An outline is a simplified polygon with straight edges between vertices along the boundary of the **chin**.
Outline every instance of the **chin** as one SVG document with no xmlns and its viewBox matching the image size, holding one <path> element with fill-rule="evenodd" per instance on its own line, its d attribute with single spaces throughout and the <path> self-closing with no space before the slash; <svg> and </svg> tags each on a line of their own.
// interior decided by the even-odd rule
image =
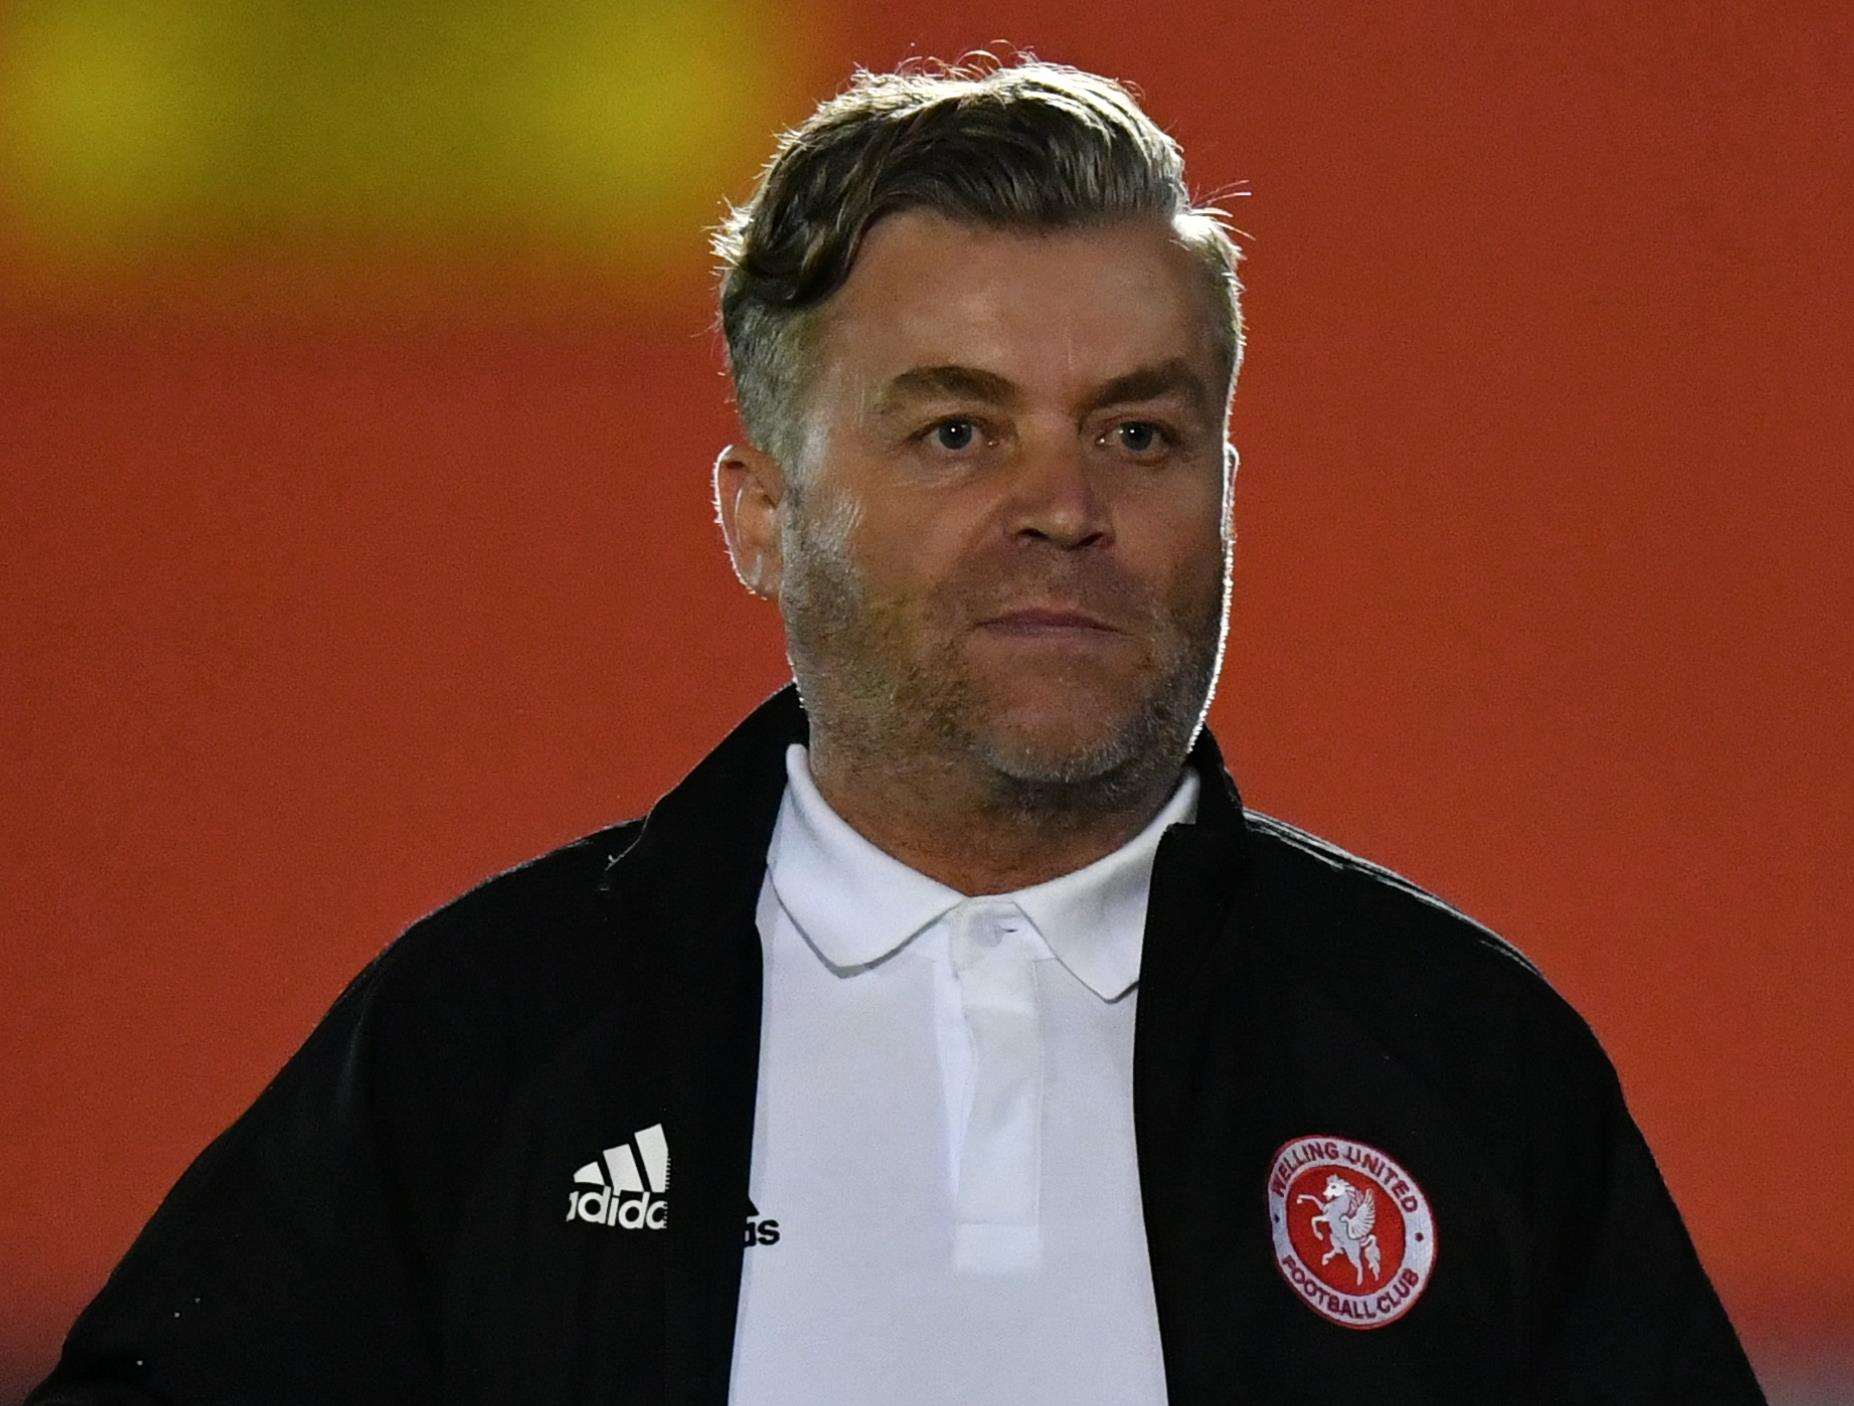
<svg viewBox="0 0 1854 1406">
<path fill-rule="evenodd" d="M 1098 703 L 1085 703 L 1077 708 L 1038 712 L 1019 708 L 981 731 L 983 750 L 994 769 L 1019 781 L 1066 785 L 1091 781 L 1126 768 L 1139 748 L 1138 731 L 1124 717 L 1107 716 Z"/>
</svg>

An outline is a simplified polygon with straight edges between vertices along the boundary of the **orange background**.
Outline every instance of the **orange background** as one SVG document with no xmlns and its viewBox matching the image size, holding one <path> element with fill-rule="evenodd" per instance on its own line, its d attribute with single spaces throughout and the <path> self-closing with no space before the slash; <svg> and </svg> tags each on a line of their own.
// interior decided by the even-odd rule
<svg viewBox="0 0 1854 1406">
<path fill-rule="evenodd" d="M 1411 875 L 1517 942 L 1595 1025 L 1774 1400 L 1811 1401 L 1854 1386 L 1849 997 L 1850 428 L 1845 236 L 1849 27 L 1844 6 L 1283 6 L 1219 15 L 1179 2 L 1099 11 L 1014 0 L 936 4 L 933 18 L 838 3 L 511 7 L 459 1 L 436 39 L 428 5 L 384 4 L 364 35 L 307 0 L 210 7 L 176 35 L 175 6 L 74 3 L 0 7 L 0 591 L 8 627 L 0 1122 L 0 1396 L 48 1370 L 62 1333 L 190 1158 L 253 1098 L 360 965 L 409 922 L 491 872 L 645 807 L 786 675 L 776 617 L 733 583 L 711 515 L 708 465 L 731 434 L 702 228 L 747 194 L 774 135 L 866 66 L 999 41 L 1132 81 L 1245 232 L 1250 349 L 1236 403 L 1238 563 L 1230 648 L 1211 719 L 1247 801 Z"/>
</svg>

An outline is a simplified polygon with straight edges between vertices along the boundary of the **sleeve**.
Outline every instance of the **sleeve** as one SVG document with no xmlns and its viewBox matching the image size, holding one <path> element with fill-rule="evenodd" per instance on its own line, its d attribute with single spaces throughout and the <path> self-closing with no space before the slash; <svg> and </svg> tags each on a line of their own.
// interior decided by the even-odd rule
<svg viewBox="0 0 1854 1406">
<path fill-rule="evenodd" d="M 356 976 L 303 1045 L 248 1110 L 193 1161 L 70 1331 L 58 1366 L 28 1398 L 28 1406 L 128 1406 L 132 1403 L 415 1403 L 436 1399 L 435 1263 L 442 1252 L 432 1227 L 442 1214 L 416 1203 L 447 1198 L 443 1177 L 446 1104 L 440 1085 L 457 1077 L 437 1056 L 445 1020 L 405 1009 L 403 984 L 392 980 L 403 937 Z"/>
<path fill-rule="evenodd" d="M 1547 1324 L 1537 1400 L 1558 1403 L 1609 1403 L 1730 1406 L 1765 1402 L 1738 1338 L 1711 1283 L 1640 1130 L 1629 1113 L 1612 1066 L 1599 1052 L 1601 1086 L 1584 1116 L 1586 1150 L 1563 1161 L 1578 1186 L 1567 1197 L 1573 1206 L 1559 1250 L 1559 1287 Z"/>
</svg>

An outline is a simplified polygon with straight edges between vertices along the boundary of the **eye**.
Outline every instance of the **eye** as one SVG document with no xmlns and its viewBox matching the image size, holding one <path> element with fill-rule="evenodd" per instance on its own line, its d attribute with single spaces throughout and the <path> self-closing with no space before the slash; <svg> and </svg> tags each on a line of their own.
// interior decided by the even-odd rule
<svg viewBox="0 0 1854 1406">
<path fill-rule="evenodd" d="M 1174 447 L 1177 442 L 1176 436 L 1162 426 L 1154 422 L 1138 421 L 1127 421 L 1113 427 L 1107 434 L 1120 437 L 1121 446 L 1140 457 L 1150 457 L 1154 452 Z"/>
<path fill-rule="evenodd" d="M 967 447 L 976 436 L 977 428 L 971 420 L 949 420 L 939 423 L 931 432 L 937 446 L 957 451 Z"/>
<path fill-rule="evenodd" d="M 934 447 L 955 455 L 963 455 L 981 437 L 982 428 L 979 422 L 969 417 L 952 417 L 932 423 L 913 437 L 918 441 L 924 440 Z"/>
</svg>

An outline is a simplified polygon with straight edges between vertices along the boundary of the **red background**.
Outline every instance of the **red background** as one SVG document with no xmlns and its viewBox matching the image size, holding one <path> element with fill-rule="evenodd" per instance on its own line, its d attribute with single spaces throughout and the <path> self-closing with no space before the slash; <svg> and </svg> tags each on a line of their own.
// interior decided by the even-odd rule
<svg viewBox="0 0 1854 1406">
<path fill-rule="evenodd" d="M 1138 84 L 1205 192 L 1241 181 L 1250 348 L 1236 403 L 1238 566 L 1229 652 L 1211 719 L 1247 801 L 1410 875 L 1517 942 L 1594 1024 L 1758 1367 L 1775 1383 L 1849 1383 L 1854 1220 L 1832 1213 L 1854 1185 L 1849 1076 L 1849 416 L 1846 296 L 1848 24 L 1843 6 L 1364 5 L 1214 12 L 1177 2 L 1098 11 L 1019 0 L 937 4 L 932 18 L 817 2 L 767 64 L 723 183 L 652 233 L 661 263 L 563 256 L 546 243 L 354 237 L 366 224 L 228 225 L 74 265 L 27 196 L 0 186 L 0 581 L 8 631 L 0 1123 L 0 1395 L 48 1369 L 60 1336 L 189 1159 L 255 1095 L 358 967 L 410 921 L 493 871 L 645 807 L 786 675 L 776 618 L 732 581 L 711 515 L 708 466 L 731 434 L 701 224 L 747 193 L 774 134 L 867 66 L 1006 40 Z M 1813 1191 L 1787 1200 L 1800 1162 Z"/>
</svg>

